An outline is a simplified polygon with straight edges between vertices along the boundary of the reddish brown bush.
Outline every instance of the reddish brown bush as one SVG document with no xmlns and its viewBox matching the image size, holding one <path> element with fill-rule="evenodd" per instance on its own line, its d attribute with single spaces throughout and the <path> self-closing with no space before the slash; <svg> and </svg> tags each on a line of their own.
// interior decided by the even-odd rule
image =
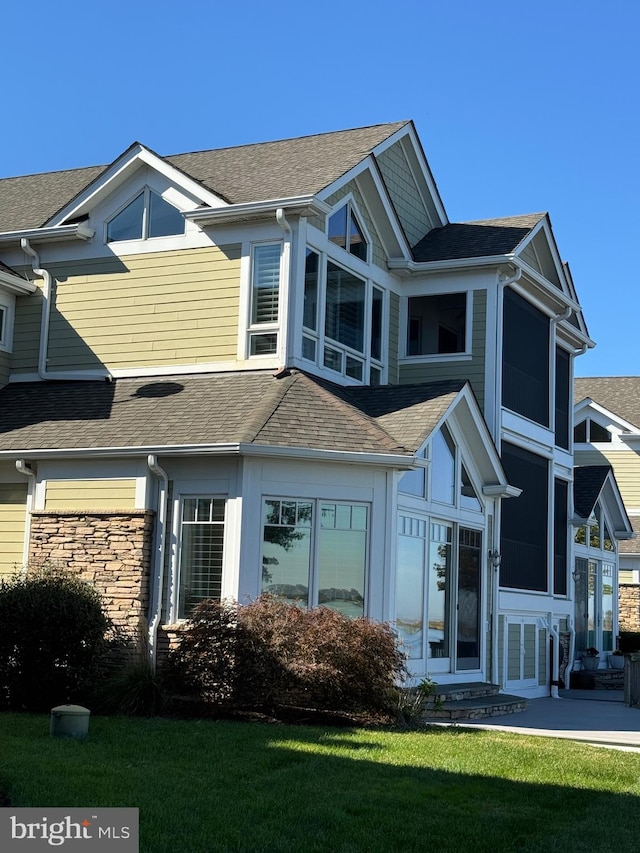
<svg viewBox="0 0 640 853">
<path fill-rule="evenodd" d="M 393 713 L 398 703 L 397 685 L 405 676 L 404 658 L 388 625 L 361 618 L 353 620 L 325 607 L 307 610 L 280 601 L 270 596 L 264 596 L 247 606 L 239 607 L 208 601 L 196 608 L 179 646 L 169 657 L 166 668 L 175 688 L 217 705 L 258 709 L 296 705 L 328 711 L 370 713 Z"/>
</svg>

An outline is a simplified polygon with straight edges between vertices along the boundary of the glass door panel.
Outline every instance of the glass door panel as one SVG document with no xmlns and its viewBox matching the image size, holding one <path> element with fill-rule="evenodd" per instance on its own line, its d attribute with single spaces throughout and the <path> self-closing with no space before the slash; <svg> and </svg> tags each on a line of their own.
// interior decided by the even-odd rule
<svg viewBox="0 0 640 853">
<path fill-rule="evenodd" d="M 480 532 L 462 528 L 459 535 L 458 575 L 457 586 L 457 616 L 456 669 L 461 670 L 480 669 L 481 587 L 481 548 L 482 536 Z"/>
<path fill-rule="evenodd" d="M 410 660 L 420 660 L 424 658 L 424 582 L 426 531 L 426 522 L 421 519 L 400 515 L 398 527 L 398 555 L 396 593 L 396 628 L 404 650 Z"/>
<path fill-rule="evenodd" d="M 613 650 L 613 609 L 614 605 L 613 592 L 613 574 L 614 566 L 609 563 L 602 563 L 602 606 L 601 629 L 602 641 L 599 649 L 604 652 L 609 652 Z"/>
<path fill-rule="evenodd" d="M 596 647 L 597 639 L 598 620 L 596 608 L 597 568 L 597 563 L 590 560 L 588 566 L 587 608 L 587 647 Z"/>
<path fill-rule="evenodd" d="M 452 561 L 452 526 L 444 524 L 431 523 L 430 528 L 431 532 L 429 546 L 428 581 L 428 602 L 427 619 L 428 625 L 427 648 L 427 657 L 431 659 L 429 666 L 430 671 L 450 671 L 451 666 L 450 635 L 450 592 Z"/>
</svg>

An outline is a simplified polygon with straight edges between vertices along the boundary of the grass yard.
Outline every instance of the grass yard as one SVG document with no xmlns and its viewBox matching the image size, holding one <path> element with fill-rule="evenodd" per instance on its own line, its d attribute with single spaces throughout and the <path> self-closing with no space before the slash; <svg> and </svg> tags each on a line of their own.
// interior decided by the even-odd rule
<svg viewBox="0 0 640 853">
<path fill-rule="evenodd" d="M 140 808 L 141 853 L 208 853 L 242 851 L 249 853 L 386 853 L 420 851 L 608 851 L 636 853 L 640 846 L 640 754 L 605 750 L 564 741 L 488 732 L 438 729 L 418 732 L 302 727 L 237 722 L 150 720 L 93 717 L 87 742 L 49 739 L 47 716 L 0 714 L 0 790 L 8 793 L 14 806 L 92 807 L 131 806 Z"/>
</svg>

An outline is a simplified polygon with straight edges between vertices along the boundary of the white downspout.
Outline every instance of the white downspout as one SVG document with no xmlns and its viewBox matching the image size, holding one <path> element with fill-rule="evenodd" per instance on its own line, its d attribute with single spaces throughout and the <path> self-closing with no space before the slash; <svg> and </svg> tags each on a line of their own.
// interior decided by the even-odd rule
<svg viewBox="0 0 640 853">
<path fill-rule="evenodd" d="M 160 481 L 158 497 L 158 513 L 157 518 L 155 558 L 152 564 L 152 576 L 155 570 L 154 581 L 151 586 L 148 637 L 149 657 L 151 668 L 155 669 L 157 653 L 157 632 L 160 620 L 162 608 L 162 598 L 166 540 L 166 526 L 168 486 L 168 476 L 164 470 L 157 462 L 156 454 L 150 454 L 147 458 L 147 464 L 149 469 Z"/>
<path fill-rule="evenodd" d="M 282 261 L 282 282 L 286 283 L 280 294 L 279 303 L 280 317 L 281 321 L 278 350 L 279 361 L 282 367 L 287 367 L 287 349 L 289 337 L 288 323 L 290 295 L 291 261 L 292 228 L 285 215 L 283 208 L 277 208 L 275 215 L 276 221 L 285 234 Z"/>
<path fill-rule="evenodd" d="M 23 553 L 23 567 L 22 574 L 26 575 L 28 567 L 28 562 L 31 522 L 31 516 L 33 507 L 36 477 L 35 473 L 28 465 L 24 459 L 18 459 L 15 463 L 16 470 L 21 474 L 27 477 L 29 481 L 28 489 L 27 502 L 25 509 L 26 514 Z"/>
<path fill-rule="evenodd" d="M 43 279 L 42 296 L 43 300 L 37 373 L 39 378 L 43 380 L 63 380 L 71 378 L 63 373 L 52 373 L 47 370 L 47 360 L 52 297 L 52 277 L 50 272 L 41 266 L 40 257 L 27 238 L 21 238 L 21 246 L 24 252 L 32 258 L 32 269 L 35 274 Z M 73 376 L 74 381 L 81 380 L 94 381 L 99 378 L 111 382 L 113 378 L 107 370 L 99 373 L 85 373 Z"/>
<path fill-rule="evenodd" d="M 559 671 L 559 654 L 560 642 L 559 633 L 556 626 L 553 623 L 551 618 L 549 621 L 549 630 L 554 639 L 553 648 L 552 667 L 550 693 L 551 698 L 557 699 L 561 698 L 558 693 Z"/>
</svg>

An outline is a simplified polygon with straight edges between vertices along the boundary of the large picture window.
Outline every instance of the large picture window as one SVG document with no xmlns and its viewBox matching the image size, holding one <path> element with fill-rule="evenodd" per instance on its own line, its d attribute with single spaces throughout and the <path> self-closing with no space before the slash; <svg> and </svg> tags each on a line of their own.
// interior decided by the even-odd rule
<svg viewBox="0 0 640 853">
<path fill-rule="evenodd" d="M 549 346 L 550 322 L 548 317 L 511 289 L 506 287 L 504 296 L 502 406 L 544 426 L 549 426 Z"/>
<path fill-rule="evenodd" d="M 302 606 L 327 606 L 353 618 L 364 615 L 368 536 L 368 506 L 359 504 L 289 499 L 265 499 L 263 510 L 262 591 L 276 596 L 288 602 Z"/>
<path fill-rule="evenodd" d="M 187 618 L 195 606 L 201 601 L 208 598 L 221 599 L 222 586 L 223 550 L 225 511 L 226 499 L 207 496 L 196 496 L 182 498 L 180 509 L 181 513 L 179 555 L 179 591 L 178 618 Z"/>
<path fill-rule="evenodd" d="M 302 354 L 304 358 L 332 371 L 362 383 L 380 384 L 382 376 L 385 292 L 367 280 L 329 259 L 325 254 L 307 247 L 305 267 Z"/>
<path fill-rule="evenodd" d="M 467 293 L 453 293 L 449 294 L 410 297 L 408 303 L 407 356 L 465 353 L 467 346 L 466 334 L 467 326 Z"/>
</svg>

